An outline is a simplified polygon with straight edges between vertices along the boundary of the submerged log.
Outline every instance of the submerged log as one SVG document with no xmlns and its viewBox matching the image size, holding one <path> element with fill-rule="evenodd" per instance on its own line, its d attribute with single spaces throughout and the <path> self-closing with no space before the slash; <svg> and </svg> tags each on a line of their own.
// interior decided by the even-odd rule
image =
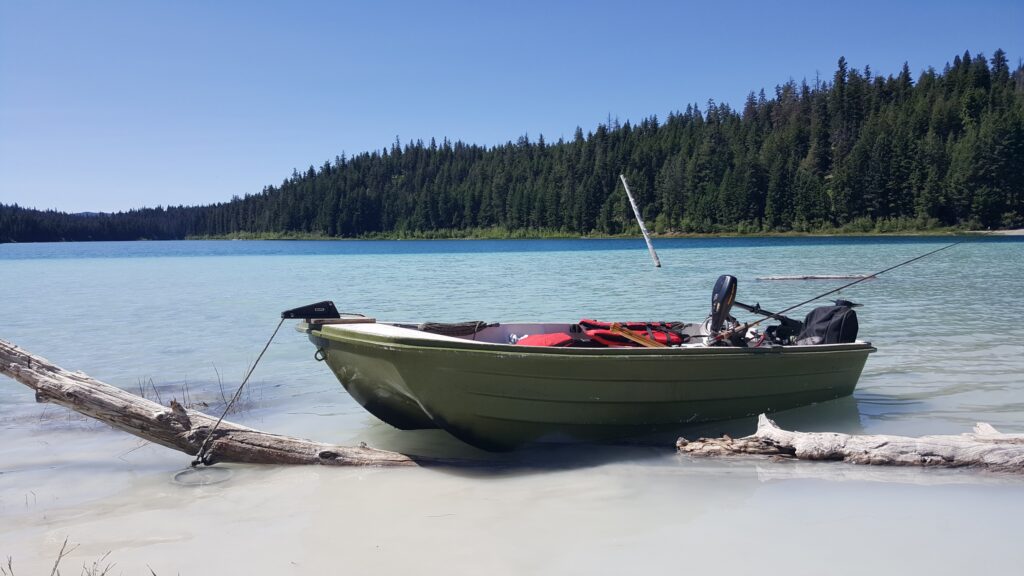
<svg viewBox="0 0 1024 576">
<path fill-rule="evenodd" d="M 166 407 L 90 377 L 80 372 L 69 371 L 0 339 L 0 372 L 35 390 L 37 401 L 58 404 L 154 443 L 195 456 L 218 418 L 193 410 L 187 409 L 174 400 Z M 207 461 L 264 464 L 314 464 L 344 466 L 414 466 L 428 464 L 455 464 L 454 460 L 424 458 L 365 447 L 351 447 L 328 444 L 263 432 L 223 420 L 216 431 L 207 452 Z"/>
<path fill-rule="evenodd" d="M 874 275 L 855 274 L 853 275 L 793 275 L 771 276 L 757 277 L 756 279 L 760 281 L 777 281 L 800 280 L 853 280 L 874 278 Z"/>
<path fill-rule="evenodd" d="M 680 453 L 697 456 L 765 455 L 789 459 L 839 461 L 858 464 L 962 468 L 975 468 L 1003 472 L 1024 473 L 1024 434 L 1001 434 L 989 424 L 980 423 L 975 426 L 973 433 L 911 437 L 883 435 L 853 435 L 834 433 L 808 433 L 784 430 L 762 413 L 759 418 L 757 431 L 753 435 L 735 439 L 726 436 L 714 439 L 702 438 L 692 442 L 680 437 L 676 447 Z"/>
</svg>

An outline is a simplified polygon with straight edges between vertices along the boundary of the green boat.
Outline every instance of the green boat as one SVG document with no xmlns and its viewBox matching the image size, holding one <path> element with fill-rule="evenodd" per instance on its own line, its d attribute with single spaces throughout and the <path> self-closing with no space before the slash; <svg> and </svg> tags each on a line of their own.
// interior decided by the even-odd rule
<svg viewBox="0 0 1024 576">
<path fill-rule="evenodd" d="M 468 444 L 488 450 L 509 450 L 530 442 L 602 441 L 676 430 L 691 424 L 750 416 L 808 405 L 852 394 L 868 356 L 876 349 L 869 343 L 843 336 L 833 344 L 826 332 L 837 328 L 835 314 L 818 327 L 822 335 L 799 338 L 795 324 L 772 326 L 763 333 L 739 324 L 721 309 L 704 323 L 634 323 L 625 328 L 588 321 L 577 323 L 504 323 L 418 324 L 379 321 L 359 316 L 339 317 L 329 301 L 284 313 L 285 318 L 306 318 L 296 326 L 317 347 L 317 358 L 326 362 L 350 395 L 375 417 L 400 429 L 441 428 Z M 331 318 L 320 318 L 309 310 L 329 304 Z M 629 343 L 604 342 L 624 331 L 629 331 Z M 849 321 L 848 307 L 836 306 L 840 311 L 839 325 Z M 728 339 L 718 338 L 723 326 L 734 326 Z M 810 327 L 816 309 L 800 327 L 805 333 Z M 755 306 L 746 308 L 769 315 Z"/>
</svg>

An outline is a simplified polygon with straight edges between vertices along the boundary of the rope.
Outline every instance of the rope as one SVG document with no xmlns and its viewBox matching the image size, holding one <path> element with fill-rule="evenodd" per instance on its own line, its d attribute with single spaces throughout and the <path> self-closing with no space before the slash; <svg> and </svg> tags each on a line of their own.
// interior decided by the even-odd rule
<svg viewBox="0 0 1024 576">
<path fill-rule="evenodd" d="M 207 458 L 207 452 L 214 437 L 215 432 L 233 405 L 238 399 L 243 389 L 266 351 L 286 319 L 282 318 L 270 338 L 266 343 L 256 360 L 250 368 L 231 400 L 228 403 L 223 412 L 207 436 L 200 448 L 195 459 L 191 462 L 191 467 L 195 467 L 200 464 L 207 465 L 211 465 Z"/>
</svg>

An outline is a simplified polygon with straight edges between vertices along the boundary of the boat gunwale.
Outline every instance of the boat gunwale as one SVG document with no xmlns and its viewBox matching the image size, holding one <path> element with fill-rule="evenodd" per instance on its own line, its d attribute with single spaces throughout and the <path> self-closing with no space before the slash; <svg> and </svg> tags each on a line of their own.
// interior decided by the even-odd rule
<svg viewBox="0 0 1024 576">
<path fill-rule="evenodd" d="M 614 347 L 600 348 L 524 346 L 458 339 L 417 338 L 412 336 L 371 334 L 332 326 L 327 330 L 318 330 L 303 323 L 296 328 L 312 336 L 341 343 L 354 343 L 382 345 L 409 350 L 422 349 L 441 351 L 475 352 L 506 355 L 513 354 L 523 357 L 545 355 L 583 357 L 657 357 L 783 354 L 817 354 L 865 351 L 870 354 L 878 351 L 870 342 L 860 341 L 851 343 L 802 346 L 780 346 L 749 348 L 729 347 L 705 347 L 699 346 L 655 348 L 633 347 Z"/>
</svg>

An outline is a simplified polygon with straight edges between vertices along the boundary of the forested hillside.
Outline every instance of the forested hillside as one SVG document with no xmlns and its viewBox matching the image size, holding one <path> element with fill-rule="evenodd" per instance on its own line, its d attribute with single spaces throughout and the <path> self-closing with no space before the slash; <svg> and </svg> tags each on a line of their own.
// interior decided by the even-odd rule
<svg viewBox="0 0 1024 576">
<path fill-rule="evenodd" d="M 1024 226 L 1024 66 L 1011 67 L 1000 49 L 990 58 L 964 53 L 939 72 L 929 68 L 914 80 L 906 64 L 897 76 L 873 76 L 869 68 L 853 68 L 841 57 L 832 79 L 779 85 L 771 95 L 750 93 L 741 111 L 712 102 L 634 124 L 612 121 L 587 133 L 578 128 L 572 140 L 552 142 L 527 138 L 490 148 L 458 142 L 413 142 L 313 166 L 257 193 L 208 206 L 143 209 L 114 214 L 75 215 L 0 205 L 0 241 L 26 241 L 184 238 L 191 236 L 427 236 L 569 234 L 618 234 L 635 225 L 617 174 L 624 172 L 649 224 L 658 232 L 882 231 L 941 227 L 992 228 Z"/>
</svg>

